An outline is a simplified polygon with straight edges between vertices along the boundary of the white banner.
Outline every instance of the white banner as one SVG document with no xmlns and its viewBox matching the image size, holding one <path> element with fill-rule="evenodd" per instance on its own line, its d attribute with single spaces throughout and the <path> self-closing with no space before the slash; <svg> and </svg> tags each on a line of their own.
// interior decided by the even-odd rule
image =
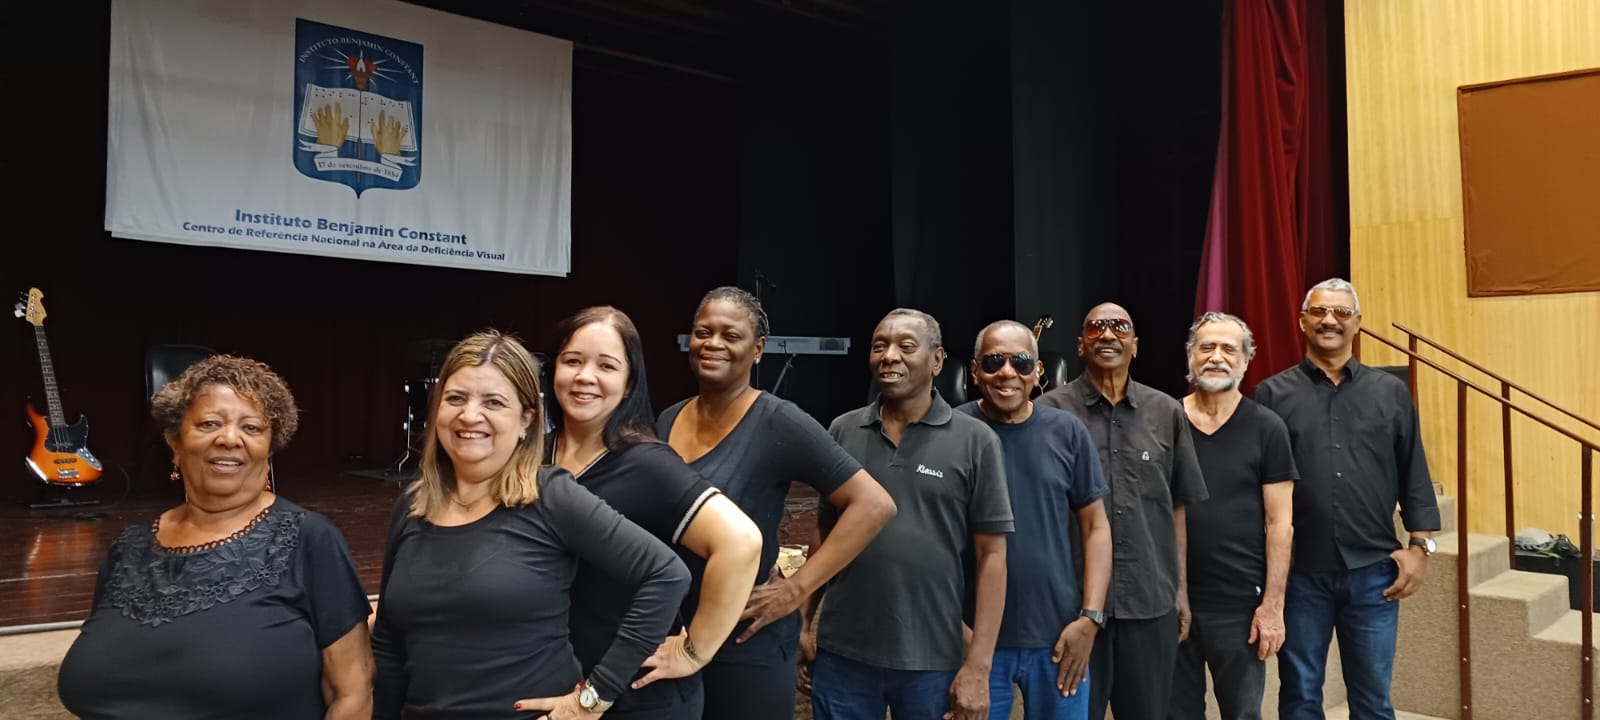
<svg viewBox="0 0 1600 720">
<path fill-rule="evenodd" d="M 122 238 L 530 274 L 565 275 L 570 270 L 571 42 L 388 0 L 113 0 L 105 229 Z"/>
</svg>

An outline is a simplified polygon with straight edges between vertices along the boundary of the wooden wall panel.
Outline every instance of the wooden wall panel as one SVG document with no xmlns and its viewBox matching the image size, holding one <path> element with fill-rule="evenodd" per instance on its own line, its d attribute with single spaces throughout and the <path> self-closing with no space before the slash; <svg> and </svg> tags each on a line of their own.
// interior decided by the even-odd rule
<svg viewBox="0 0 1600 720">
<path fill-rule="evenodd" d="M 1463 85 L 1600 66 L 1600 3 L 1583 0 L 1352 0 L 1345 4 L 1349 147 L 1352 279 L 1361 295 L 1365 325 L 1397 341 L 1404 338 L 1388 324 L 1400 321 L 1591 419 L 1600 420 L 1600 293 L 1469 299 L 1466 294 L 1456 89 Z M 1576 445 L 1522 419 L 1513 422 L 1518 527 L 1539 527 L 1577 538 L 1579 453 Z M 1469 404 L 1469 523 L 1474 532 L 1504 531 L 1500 415 L 1494 402 L 1476 397 Z M 1431 469 L 1448 494 L 1456 493 L 1455 383 L 1424 369 L 1419 400 Z M 1365 362 L 1400 364 L 1401 357 L 1369 341 L 1362 346 Z"/>
</svg>

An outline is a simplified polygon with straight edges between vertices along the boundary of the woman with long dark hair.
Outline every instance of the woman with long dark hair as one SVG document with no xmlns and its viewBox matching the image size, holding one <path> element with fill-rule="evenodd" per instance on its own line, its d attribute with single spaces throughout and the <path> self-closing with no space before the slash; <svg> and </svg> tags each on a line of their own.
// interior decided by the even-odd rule
<svg viewBox="0 0 1600 720">
<path fill-rule="evenodd" d="M 552 452 L 555 463 L 573 473 L 579 483 L 662 541 L 704 560 L 693 580 L 700 591 L 686 623 L 681 616 L 669 638 L 645 664 L 631 691 L 620 697 L 608 716 L 641 720 L 700 720 L 704 700 L 698 671 L 716 655 L 739 618 L 755 578 L 762 543 L 758 528 L 736 505 L 687 466 L 670 447 L 656 439 L 640 337 L 629 316 L 611 306 L 584 308 L 562 323 L 562 342 L 553 362 L 552 395 L 560 411 Z M 597 662 L 615 635 L 628 607 L 603 574 L 581 567 L 573 588 L 571 626 L 575 652 L 585 667 Z"/>
</svg>

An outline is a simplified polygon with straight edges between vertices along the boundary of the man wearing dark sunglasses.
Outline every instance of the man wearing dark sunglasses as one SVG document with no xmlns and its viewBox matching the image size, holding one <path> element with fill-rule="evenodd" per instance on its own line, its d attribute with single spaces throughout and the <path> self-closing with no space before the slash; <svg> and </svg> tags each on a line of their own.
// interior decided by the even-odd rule
<svg viewBox="0 0 1600 720">
<path fill-rule="evenodd" d="M 1078 417 L 1058 408 L 1036 407 L 1030 397 L 1040 378 L 1037 343 L 1031 330 L 1019 322 L 1004 320 L 990 324 L 978 335 L 971 372 L 982 398 L 955 409 L 986 422 L 1004 446 L 1007 487 L 1015 517 L 1015 530 L 1008 539 L 1006 601 L 990 675 L 991 717 L 1010 717 L 1014 686 L 1021 688 L 1025 720 L 1082 720 L 1088 716 L 1088 665 L 1095 638 L 1106 618 L 1103 611 L 1111 564 L 1111 531 L 1102 499 L 1107 493 L 1097 453 L 1086 429 Z M 1063 560 L 1081 555 L 1084 559 L 1081 582 L 1075 563 Z"/>
<path fill-rule="evenodd" d="M 1107 302 L 1092 309 L 1085 319 L 1077 350 L 1086 363 L 1082 376 L 1041 396 L 1035 404 L 1069 410 L 1084 422 L 1097 449 L 1110 491 L 1109 510 L 1113 544 L 1111 582 L 1107 598 L 1107 622 L 1097 636 L 1090 664 L 1090 719 L 1102 720 L 1108 704 L 1118 720 L 1159 720 L 1166 716 L 1178 643 L 1187 635 L 1190 618 L 1184 564 L 1186 549 L 1185 506 L 1205 501 L 1207 495 L 1184 410 L 1176 399 L 1131 379 L 1129 367 L 1139 347 L 1132 319 L 1124 308 Z"/>
<path fill-rule="evenodd" d="M 1194 392 L 1183 399 L 1210 498 L 1187 511 L 1189 595 L 1194 614 L 1189 637 L 1180 644 L 1168 720 L 1205 720 L 1208 665 L 1221 717 L 1227 720 L 1260 720 L 1267 658 L 1277 652 L 1285 639 L 1284 602 L 1291 548 L 1294 481 L 1298 476 L 1287 430 L 1277 414 L 1240 394 L 1239 386 L 1255 350 L 1252 333 L 1242 319 L 1226 313 L 1206 312 L 1190 328 L 1186 348 Z"/>
<path fill-rule="evenodd" d="M 1345 279 L 1333 278 L 1314 285 L 1303 300 L 1300 327 L 1307 343 L 1305 360 L 1257 385 L 1252 397 L 1281 416 L 1290 432 L 1301 480 L 1294 489 L 1294 549 L 1285 602 L 1286 641 L 1280 652 L 1280 717 L 1287 719 L 1323 718 L 1323 685 L 1330 638 L 1337 629 L 1352 720 L 1393 719 L 1395 714 L 1390 697 L 1399 609 L 1397 602 L 1419 590 L 1441 520 L 1421 440 L 1418 415 L 1405 383 L 1392 375 L 1366 367 L 1353 358 L 1353 342 L 1360 329 L 1360 304 L 1354 287 Z M 1411 539 L 1401 548 L 1391 520 L 1397 504 Z"/>
</svg>

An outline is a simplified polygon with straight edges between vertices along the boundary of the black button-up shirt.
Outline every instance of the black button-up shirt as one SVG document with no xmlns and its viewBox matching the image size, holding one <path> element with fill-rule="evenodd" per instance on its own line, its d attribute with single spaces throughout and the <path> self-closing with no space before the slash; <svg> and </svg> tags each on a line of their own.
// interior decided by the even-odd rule
<svg viewBox="0 0 1600 720">
<path fill-rule="evenodd" d="M 1407 531 L 1439 530 L 1440 516 L 1422 444 L 1418 416 L 1405 383 L 1387 373 L 1367 368 L 1352 358 L 1343 369 L 1341 383 L 1335 386 L 1321 369 L 1308 359 L 1258 384 L 1252 397 L 1278 414 L 1288 427 L 1301 480 L 1294 486 L 1294 571 L 1323 572 L 1363 568 L 1385 559 L 1401 546 L 1394 531 L 1393 515 L 1397 502 Z"/>
<path fill-rule="evenodd" d="M 1123 400 L 1113 407 L 1084 374 L 1036 399 L 1038 404 L 1069 410 L 1084 422 L 1097 449 L 1110 491 L 1108 507 L 1113 543 L 1113 567 L 1107 601 L 1109 616 L 1125 619 L 1152 619 L 1174 612 L 1177 586 L 1177 552 L 1173 508 L 1205 501 L 1208 497 L 1184 410 L 1176 400 L 1148 386 L 1129 380 Z"/>
</svg>

